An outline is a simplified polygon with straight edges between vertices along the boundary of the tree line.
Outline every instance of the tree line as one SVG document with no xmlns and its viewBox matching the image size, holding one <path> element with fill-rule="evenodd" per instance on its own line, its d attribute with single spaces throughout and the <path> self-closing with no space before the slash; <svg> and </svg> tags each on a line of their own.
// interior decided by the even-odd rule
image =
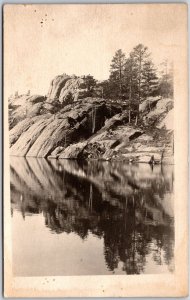
<svg viewBox="0 0 190 300">
<path fill-rule="evenodd" d="M 159 71 L 155 66 L 153 62 L 148 48 L 142 44 L 139 44 L 133 48 L 131 52 L 127 55 L 120 49 L 116 51 L 112 59 L 110 67 L 110 74 L 108 80 L 100 81 L 95 80 L 93 76 L 89 74 L 85 76 L 82 76 L 83 82 L 80 87 L 86 91 L 80 97 L 100 97 L 105 99 L 122 100 L 126 102 L 127 110 L 128 112 L 129 124 L 134 118 L 136 125 L 139 119 L 139 108 L 141 103 L 149 97 L 154 96 L 161 96 L 165 98 L 173 98 L 173 66 L 168 60 L 164 60 L 161 65 Z M 67 96 L 64 103 L 68 104 L 73 102 L 73 95 L 70 91 Z M 14 97 L 19 97 L 18 92 L 16 92 Z M 26 95 L 30 96 L 30 90 Z M 57 98 L 58 105 L 60 104 Z"/>
<path fill-rule="evenodd" d="M 139 105 L 146 99 L 151 96 L 157 96 L 159 95 L 168 98 L 168 97 L 173 98 L 173 66 L 166 60 L 162 63 L 160 75 L 158 72 L 152 60 L 151 55 L 147 47 L 142 44 L 138 44 L 129 54 L 127 58 L 126 55 L 121 49 L 117 50 L 111 62 L 110 69 L 110 75 L 108 80 L 103 82 L 100 84 L 103 88 L 103 94 L 104 98 L 121 99 L 128 101 L 129 109 L 129 121 L 130 123 L 131 111 L 135 111 L 136 117 L 136 124 L 139 117 Z"/>
<path fill-rule="evenodd" d="M 95 83 L 92 76 L 89 75 L 90 83 L 93 82 L 92 91 L 96 86 L 100 89 L 102 97 L 106 99 L 122 99 L 128 103 L 129 117 L 129 123 L 131 118 L 131 111 L 136 117 L 136 124 L 139 118 L 139 107 L 142 102 L 149 97 L 159 95 L 166 98 L 173 98 L 173 65 L 166 60 L 160 65 L 160 70 L 159 73 L 153 62 L 148 48 L 142 44 L 139 44 L 134 47 L 127 57 L 125 53 L 120 49 L 116 51 L 111 62 L 109 79 L 104 81 Z"/>
</svg>

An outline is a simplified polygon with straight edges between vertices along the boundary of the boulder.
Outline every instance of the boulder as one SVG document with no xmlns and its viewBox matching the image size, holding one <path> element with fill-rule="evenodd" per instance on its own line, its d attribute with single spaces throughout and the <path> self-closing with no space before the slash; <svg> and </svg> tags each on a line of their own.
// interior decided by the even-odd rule
<svg viewBox="0 0 190 300">
<path fill-rule="evenodd" d="M 87 144 L 87 142 L 81 142 L 74 144 L 70 145 L 65 149 L 58 155 L 59 159 L 75 159 L 79 158 L 80 155 L 84 148 Z"/>
<path fill-rule="evenodd" d="M 172 109 L 174 101 L 168 98 L 164 98 L 160 100 L 159 100 L 153 110 L 152 110 L 144 116 L 144 123 L 148 126 L 154 125 L 157 126 L 157 124 L 161 124 L 159 123 L 164 119 L 168 112 Z"/>
<path fill-rule="evenodd" d="M 88 96 L 89 92 L 85 86 L 85 82 L 84 78 L 75 76 L 69 76 L 65 74 L 57 76 L 52 80 L 52 81 L 50 85 L 49 91 L 47 95 L 47 101 L 48 103 L 52 103 L 56 100 L 65 105 L 78 101 L 80 99 L 86 98 Z"/>
<path fill-rule="evenodd" d="M 47 101 L 50 103 L 55 100 L 60 98 L 59 97 L 62 89 L 64 87 L 66 83 L 70 78 L 68 75 L 64 74 L 63 75 L 59 75 L 54 78 L 51 82 L 49 90 L 47 96 Z"/>
<path fill-rule="evenodd" d="M 133 152 L 131 153 L 124 153 L 123 152 L 122 157 L 126 159 L 125 160 L 129 162 L 147 163 L 151 163 L 153 156 L 154 158 L 154 163 L 159 164 L 162 162 L 162 153 L 152 152 Z"/>
<path fill-rule="evenodd" d="M 58 148 L 57 146 L 53 152 L 52 152 L 50 156 L 47 157 L 49 158 L 57 158 L 60 153 L 63 149 L 63 147 L 62 146 L 58 146 Z"/>
<path fill-rule="evenodd" d="M 168 130 L 174 130 L 174 109 L 171 109 L 165 116 L 163 120 L 160 120 L 162 121 L 158 123 L 157 128 L 164 128 Z"/>
<path fill-rule="evenodd" d="M 144 101 L 140 104 L 139 109 L 140 112 L 146 112 L 151 110 L 156 107 L 156 106 L 159 100 L 160 101 L 162 99 L 161 96 L 158 96 L 154 97 L 149 97 Z"/>
<path fill-rule="evenodd" d="M 62 103 L 64 103 L 69 95 L 70 94 L 72 98 L 73 102 L 77 101 L 79 97 L 79 93 L 83 93 L 84 97 L 85 95 L 86 88 L 81 90 L 80 86 L 84 83 L 84 79 L 80 78 L 72 78 L 67 81 L 65 85 L 62 89 L 59 96 L 59 101 Z M 80 95 L 81 97 L 81 94 Z"/>
</svg>

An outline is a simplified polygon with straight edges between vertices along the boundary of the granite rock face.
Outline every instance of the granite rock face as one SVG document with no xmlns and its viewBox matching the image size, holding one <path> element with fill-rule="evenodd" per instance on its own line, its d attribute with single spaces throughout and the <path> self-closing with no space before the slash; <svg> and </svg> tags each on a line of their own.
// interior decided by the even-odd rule
<svg viewBox="0 0 190 300">
<path fill-rule="evenodd" d="M 37 95 L 30 96 L 24 95 L 19 96 L 13 97 L 9 99 L 9 124 L 10 128 L 12 128 L 19 122 L 27 118 L 29 118 L 37 116 L 41 114 L 41 110 L 43 106 L 44 100 L 45 102 L 45 97 Z"/>
<path fill-rule="evenodd" d="M 124 160 L 128 162 L 165 163 L 173 163 L 173 100 L 159 97 L 150 97 L 141 104 L 139 108 L 141 116 L 138 126 L 134 126 L 134 122 L 129 123 L 129 113 L 127 107 L 126 102 L 122 100 L 111 100 L 94 97 L 87 97 L 89 91 L 85 87 L 84 78 L 63 74 L 53 79 L 51 83 L 49 91 L 46 97 L 37 95 L 31 96 L 24 95 L 20 96 L 12 97 L 9 101 L 10 141 L 10 154 L 14 156 L 41 157 L 47 157 L 63 159 L 87 159 L 116 160 Z"/>
<path fill-rule="evenodd" d="M 59 98 L 62 88 L 64 88 L 64 87 L 66 83 L 70 78 L 68 75 L 64 74 L 63 75 L 59 75 L 54 78 L 51 83 L 50 86 L 47 96 L 48 102 L 50 103 L 54 101 L 55 99 L 59 99 Z"/>
<path fill-rule="evenodd" d="M 102 127 L 97 132 L 90 136 L 85 143 L 77 143 L 71 146 L 67 149 L 68 154 L 65 150 L 56 156 L 59 158 L 88 159 L 115 160 L 123 160 L 132 163 L 140 162 L 147 163 L 153 162 L 158 164 L 163 162 L 164 163 L 173 164 L 173 131 L 169 125 L 169 121 L 172 120 L 171 115 L 173 111 L 172 107 L 168 112 L 168 100 L 159 99 L 161 100 L 156 100 L 157 105 L 152 110 L 146 114 L 149 115 L 154 116 L 154 121 L 155 125 L 154 129 L 149 129 L 149 124 L 145 123 L 139 127 L 126 123 L 126 111 L 115 115 L 111 118 L 107 119 Z M 150 118 L 150 124 L 152 124 L 152 118 Z M 147 118 L 143 118 L 147 121 Z M 164 107 L 164 102 L 165 104 L 165 110 Z"/>
<path fill-rule="evenodd" d="M 105 121 L 105 118 L 108 118 L 122 110 L 121 108 L 111 103 L 105 103 L 104 99 L 87 98 L 75 105 L 74 109 L 66 109 L 66 107 L 58 113 L 42 115 L 41 117 L 27 118 L 10 130 L 10 143 L 11 147 L 10 151 L 11 155 L 18 156 L 46 157 L 52 153 L 58 146 L 63 147 L 63 149 L 67 148 L 70 144 L 81 141 L 83 142 L 102 127 Z"/>
<path fill-rule="evenodd" d="M 88 91 L 85 85 L 85 79 L 81 77 L 71 76 L 69 76 L 65 74 L 57 76 L 52 80 L 52 81 L 50 85 L 49 91 L 47 95 L 47 101 L 48 103 L 52 103 L 56 100 L 60 102 L 60 103 L 67 104 L 74 102 L 75 102 L 80 99 L 84 98 L 88 96 Z"/>
</svg>

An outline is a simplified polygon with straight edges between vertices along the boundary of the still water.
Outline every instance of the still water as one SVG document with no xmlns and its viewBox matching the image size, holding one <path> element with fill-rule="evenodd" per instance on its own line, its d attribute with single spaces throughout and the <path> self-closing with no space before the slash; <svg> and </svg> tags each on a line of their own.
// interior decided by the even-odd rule
<svg viewBox="0 0 190 300">
<path fill-rule="evenodd" d="M 31 158 L 20 158 L 12 157 L 10 169 L 11 175 L 11 205 L 13 244 L 13 271 L 15 276 L 52 276 L 75 275 L 146 274 L 174 272 L 174 228 L 173 195 L 173 166 L 154 166 L 154 168 L 147 164 L 131 165 L 119 162 L 99 162 L 95 161 L 79 162 L 68 160 L 50 160 Z"/>
</svg>

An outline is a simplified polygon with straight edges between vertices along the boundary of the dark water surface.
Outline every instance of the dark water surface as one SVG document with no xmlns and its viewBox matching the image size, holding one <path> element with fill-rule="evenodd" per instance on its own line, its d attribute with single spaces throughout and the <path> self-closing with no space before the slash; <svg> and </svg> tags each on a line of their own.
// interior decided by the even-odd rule
<svg viewBox="0 0 190 300">
<path fill-rule="evenodd" d="M 11 205 L 13 240 L 13 264 L 15 276 L 48 276 L 77 275 L 140 274 L 144 273 L 148 274 L 172 272 L 174 268 L 174 233 L 173 190 L 173 166 L 156 166 L 152 169 L 148 164 L 131 165 L 119 162 L 99 162 L 95 161 L 83 162 L 64 160 L 50 160 L 31 158 L 21 158 L 11 157 Z"/>
</svg>

